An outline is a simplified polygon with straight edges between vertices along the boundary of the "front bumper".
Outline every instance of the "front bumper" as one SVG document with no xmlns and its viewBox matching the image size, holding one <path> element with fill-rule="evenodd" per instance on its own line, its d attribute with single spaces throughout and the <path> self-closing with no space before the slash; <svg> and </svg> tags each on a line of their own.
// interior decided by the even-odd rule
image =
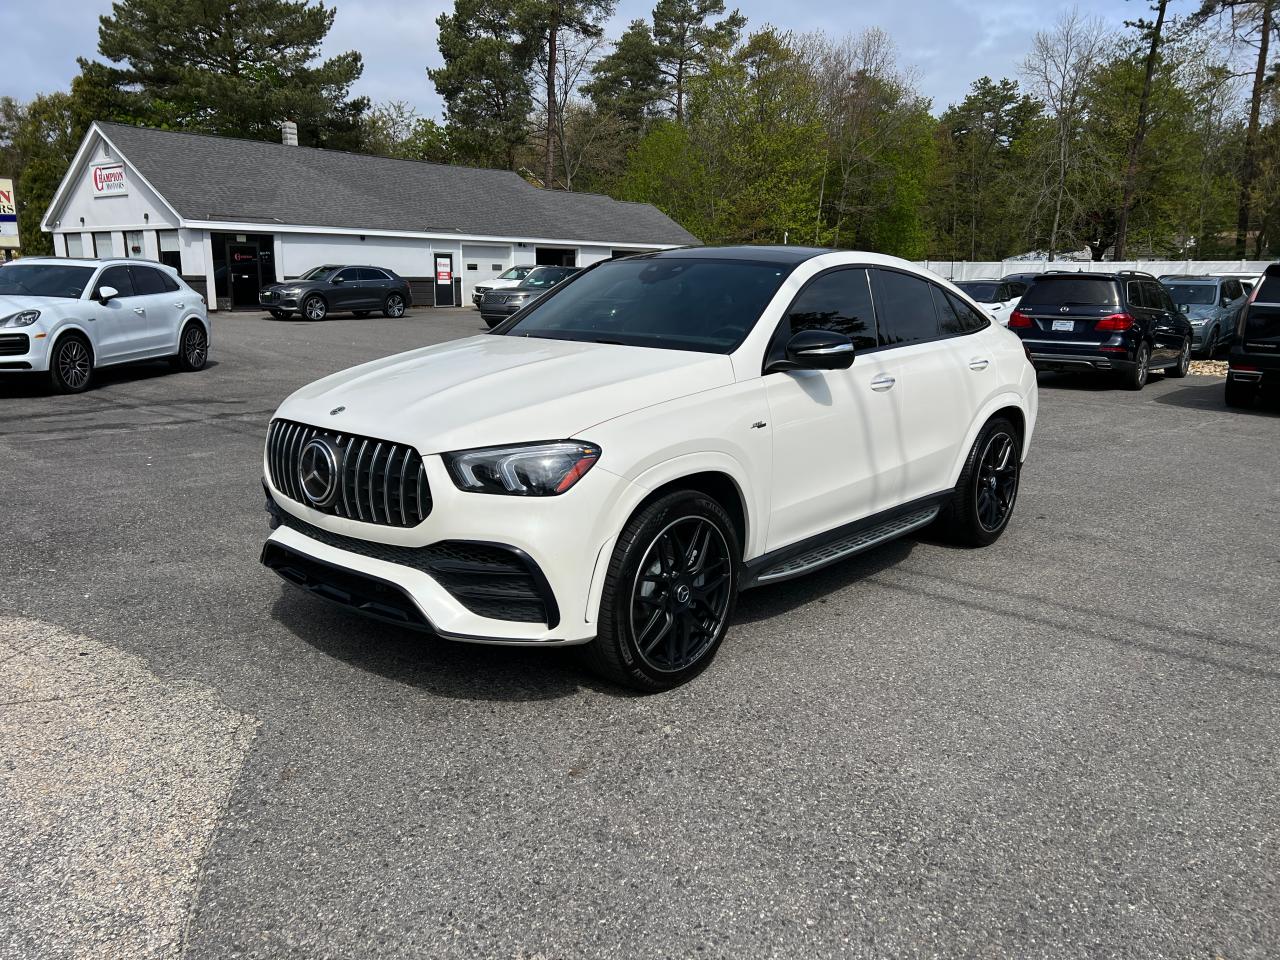
<svg viewBox="0 0 1280 960">
<path fill-rule="evenodd" d="M 630 484 L 597 466 L 564 496 L 543 498 L 508 497 L 464 492 L 455 487 L 438 455 L 424 457 L 432 498 L 431 513 L 417 526 L 400 529 L 323 514 L 288 498 L 264 479 L 274 529 L 263 549 L 262 562 L 292 583 L 365 614 L 456 639 L 527 645 L 558 645 L 588 642 L 596 634 L 588 603 L 600 561 L 616 532 L 608 528 L 614 509 Z"/>
<path fill-rule="evenodd" d="M 17 372 L 48 371 L 49 338 L 47 333 L 36 324 L 26 328 L 6 329 L 0 330 L 0 373 Z"/>
<path fill-rule="evenodd" d="M 506 319 L 524 307 L 526 303 L 510 304 L 493 304 L 481 302 L 479 306 L 482 318 L 486 320 L 496 320 Z"/>
<path fill-rule="evenodd" d="M 272 295 L 260 294 L 259 299 L 259 303 L 264 309 L 295 310 L 299 309 L 299 297 L 296 295 L 284 295 L 276 294 Z"/>
</svg>

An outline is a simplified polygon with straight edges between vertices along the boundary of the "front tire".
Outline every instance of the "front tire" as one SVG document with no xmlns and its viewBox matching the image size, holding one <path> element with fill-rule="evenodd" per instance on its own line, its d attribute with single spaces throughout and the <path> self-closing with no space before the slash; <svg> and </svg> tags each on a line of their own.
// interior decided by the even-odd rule
<svg viewBox="0 0 1280 960">
<path fill-rule="evenodd" d="M 987 423 L 973 444 L 950 502 L 945 506 L 942 518 L 942 527 L 947 538 L 958 545 L 973 548 L 987 546 L 997 541 L 1006 528 L 1016 503 L 1020 479 L 1020 461 L 1021 441 L 1018 431 L 1008 419 L 996 418 Z"/>
<path fill-rule="evenodd" d="M 1142 343 L 1139 347 L 1134 367 L 1123 375 L 1123 382 L 1128 389 L 1135 391 L 1141 391 L 1146 384 L 1149 377 L 1150 357 L 1150 348 L 1146 343 Z"/>
<path fill-rule="evenodd" d="M 92 348 L 86 339 L 77 334 L 67 334 L 58 340 L 54 347 L 50 362 L 50 377 L 53 388 L 59 393 L 68 394 L 81 393 L 88 389 L 92 382 L 93 370 Z"/>
<path fill-rule="evenodd" d="M 710 663 L 725 635 L 736 600 L 741 550 L 734 524 L 719 503 L 698 491 L 684 490 L 667 495 L 644 508 L 629 520 L 615 547 L 605 581 L 596 637 L 584 650 L 590 667 L 608 680 L 649 693 L 672 689 L 694 678 Z"/>
<path fill-rule="evenodd" d="M 308 321 L 320 321 L 324 319 L 327 314 L 327 304 L 323 297 L 313 294 L 305 299 L 302 305 L 302 312 Z"/>
<path fill-rule="evenodd" d="M 1216 327 L 1206 332 L 1202 348 L 1197 359 L 1208 360 L 1212 359 L 1217 349 L 1218 343 L 1218 332 Z"/>
<path fill-rule="evenodd" d="M 1176 365 L 1166 370 L 1166 377 L 1177 379 L 1184 378 L 1188 375 L 1191 359 L 1191 341 L 1189 337 L 1185 342 Z"/>
<path fill-rule="evenodd" d="M 384 316 L 390 318 L 399 318 L 404 315 L 406 307 L 404 297 L 396 292 L 387 297 L 384 302 L 382 311 Z"/>
</svg>

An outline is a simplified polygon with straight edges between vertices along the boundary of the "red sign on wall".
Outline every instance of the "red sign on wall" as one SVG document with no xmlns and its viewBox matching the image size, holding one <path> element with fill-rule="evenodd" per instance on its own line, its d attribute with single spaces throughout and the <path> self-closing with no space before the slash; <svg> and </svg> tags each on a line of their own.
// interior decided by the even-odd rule
<svg viewBox="0 0 1280 960">
<path fill-rule="evenodd" d="M 449 284 L 452 280 L 451 258 L 447 257 L 436 257 L 436 272 L 438 284 Z"/>
</svg>

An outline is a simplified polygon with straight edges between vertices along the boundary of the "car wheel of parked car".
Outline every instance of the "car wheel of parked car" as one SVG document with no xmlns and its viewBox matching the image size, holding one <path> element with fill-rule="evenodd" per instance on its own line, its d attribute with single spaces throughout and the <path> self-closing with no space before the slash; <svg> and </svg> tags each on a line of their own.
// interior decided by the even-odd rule
<svg viewBox="0 0 1280 960">
<path fill-rule="evenodd" d="M 405 312 L 405 302 L 403 297 L 398 294 L 391 294 L 385 300 L 383 306 L 383 313 L 385 317 L 392 318 L 398 318 L 403 316 Z"/>
<path fill-rule="evenodd" d="M 682 490 L 661 498 L 631 517 L 619 538 L 606 576 L 598 623 L 598 635 L 585 650 L 592 669 L 611 680 L 646 692 L 672 689 L 699 674 L 712 659 L 727 630 L 736 598 L 741 547 L 732 521 L 720 504 L 698 491 Z"/>
<path fill-rule="evenodd" d="M 87 340 L 77 334 L 66 334 L 57 341 L 50 359 L 50 375 L 54 389 L 61 393 L 79 393 L 87 390 L 92 381 L 93 367 L 92 350 Z"/>
<path fill-rule="evenodd" d="M 1202 348 L 1199 355 L 1199 359 L 1211 360 L 1215 353 L 1218 345 L 1218 331 L 1216 327 L 1206 332 Z"/>
<path fill-rule="evenodd" d="M 961 546 L 972 547 L 987 546 L 999 538 L 1008 524 L 1016 502 L 1020 477 L 1021 442 L 1017 430 L 1009 420 L 997 417 L 986 424 L 972 446 L 951 499 L 941 515 L 942 525 L 948 539 Z"/>
<path fill-rule="evenodd" d="M 1235 408 L 1249 408 L 1253 406 L 1257 395 L 1257 388 L 1255 384 L 1228 379 L 1225 388 L 1225 401 L 1227 406 Z"/>
<path fill-rule="evenodd" d="M 1185 341 L 1177 363 L 1174 367 L 1167 368 L 1166 375 L 1171 378 L 1184 378 L 1188 375 L 1191 359 L 1191 339 Z"/>
<path fill-rule="evenodd" d="M 292 315 L 290 311 L 274 308 L 269 311 L 274 318 L 282 320 L 287 319 Z"/>
<path fill-rule="evenodd" d="M 327 313 L 327 304 L 321 295 L 311 295 L 303 302 L 302 306 L 303 314 L 308 320 L 315 321 L 323 320 Z"/>
<path fill-rule="evenodd" d="M 1134 367 L 1124 374 L 1124 381 L 1127 388 L 1136 391 L 1141 391 L 1146 384 L 1149 376 L 1150 347 L 1144 343 L 1139 346 Z"/>
<path fill-rule="evenodd" d="M 190 372 L 201 370 L 206 365 L 208 356 L 208 337 L 202 325 L 194 321 L 188 323 L 184 329 L 180 341 L 179 353 L 173 359 L 174 365 L 180 370 Z"/>
</svg>

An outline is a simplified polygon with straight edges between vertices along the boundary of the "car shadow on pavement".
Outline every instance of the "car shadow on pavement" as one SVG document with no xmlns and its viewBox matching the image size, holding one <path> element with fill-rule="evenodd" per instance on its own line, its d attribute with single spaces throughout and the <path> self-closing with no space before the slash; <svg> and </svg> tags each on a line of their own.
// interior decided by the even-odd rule
<svg viewBox="0 0 1280 960">
<path fill-rule="evenodd" d="M 536 648 L 469 643 L 445 639 L 428 632 L 408 629 L 362 617 L 288 587 L 284 588 L 271 610 L 272 619 L 318 652 L 356 668 L 448 699 L 512 702 L 551 700 L 578 695 L 585 688 L 617 699 L 642 695 L 608 683 L 589 674 L 581 661 L 580 647 Z"/>
<path fill-rule="evenodd" d="M 1259 397 L 1252 408 L 1246 409 L 1228 407 L 1225 402 L 1224 391 L 1224 381 L 1219 378 L 1201 383 L 1187 385 L 1155 398 L 1157 403 L 1192 409 L 1218 411 L 1246 416 L 1253 415 L 1280 416 L 1280 395 L 1266 396 Z"/>
<path fill-rule="evenodd" d="M 93 382 L 86 394 L 91 395 L 96 391 L 117 384 L 146 381 L 164 376 L 188 376 L 177 371 L 165 360 L 157 360 L 132 363 L 95 369 Z M 0 398 L 31 398 L 45 396 L 56 397 L 64 395 L 54 392 L 47 373 L 21 372 L 0 377 Z M 203 369 L 192 375 L 204 374 L 218 365 L 218 361 L 209 359 Z"/>
</svg>

